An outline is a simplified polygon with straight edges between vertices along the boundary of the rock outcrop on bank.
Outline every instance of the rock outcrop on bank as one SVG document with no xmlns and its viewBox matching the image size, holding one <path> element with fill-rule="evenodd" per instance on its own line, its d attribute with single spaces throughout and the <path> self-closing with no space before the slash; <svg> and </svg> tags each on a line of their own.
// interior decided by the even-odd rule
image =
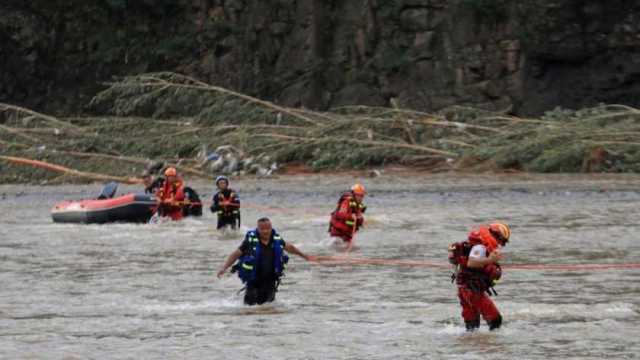
<svg viewBox="0 0 640 360">
<path fill-rule="evenodd" d="M 61 1 L 39 0 L 4 0 L 0 7 L 0 102 L 19 104 L 38 110 L 68 115 L 82 110 L 103 82 L 113 77 L 155 71 L 173 71 L 287 106 L 324 110 L 347 105 L 392 106 L 434 112 L 457 104 L 518 115 L 539 115 L 558 106 L 575 109 L 609 103 L 640 106 L 640 3 L 626 0 L 384 0 L 327 1 L 323 0 L 77 0 Z"/>
</svg>

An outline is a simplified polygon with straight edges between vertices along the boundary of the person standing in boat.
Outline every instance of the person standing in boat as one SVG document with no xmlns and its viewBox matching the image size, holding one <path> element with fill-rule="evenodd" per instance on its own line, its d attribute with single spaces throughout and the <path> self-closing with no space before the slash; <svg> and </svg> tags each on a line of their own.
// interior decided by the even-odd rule
<svg viewBox="0 0 640 360">
<path fill-rule="evenodd" d="M 287 252 L 297 255 L 308 261 L 312 261 L 316 258 L 305 254 L 292 244 L 287 242 L 273 229 L 271 221 L 267 218 L 262 218 L 257 221 L 257 228 L 246 233 L 245 238 L 240 247 L 230 254 L 217 274 L 218 279 L 222 277 L 229 267 L 237 261 L 231 272 L 237 272 L 242 282 L 246 284 L 244 303 L 248 305 L 256 305 L 274 301 L 279 284 L 288 260 Z"/>
<path fill-rule="evenodd" d="M 160 216 L 165 217 L 169 217 L 173 220 L 180 220 L 184 217 L 182 209 L 184 204 L 185 198 L 184 185 L 182 180 L 178 175 L 176 168 L 170 167 L 164 171 L 165 180 L 161 188 L 158 189 L 156 196 L 159 202 L 158 211 Z"/>
<path fill-rule="evenodd" d="M 218 220 L 217 225 L 217 229 L 221 229 L 225 227 L 229 227 L 235 229 L 240 227 L 240 199 L 236 191 L 229 188 L 229 179 L 225 176 L 218 176 L 216 179 L 216 187 L 218 191 L 213 195 L 212 204 L 210 208 L 211 212 L 217 214 Z"/>
</svg>

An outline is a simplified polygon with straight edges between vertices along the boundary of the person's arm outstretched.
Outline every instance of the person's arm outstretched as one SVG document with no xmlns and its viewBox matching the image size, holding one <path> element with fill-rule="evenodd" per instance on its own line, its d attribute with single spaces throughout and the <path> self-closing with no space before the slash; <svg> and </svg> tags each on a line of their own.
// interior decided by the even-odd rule
<svg viewBox="0 0 640 360">
<path fill-rule="evenodd" d="M 233 253 L 231 253 L 217 274 L 217 278 L 221 278 L 229 267 L 230 267 L 241 257 L 243 253 L 240 249 L 236 249 Z"/>
<path fill-rule="evenodd" d="M 308 261 L 313 261 L 315 260 L 315 256 L 306 255 L 296 247 L 292 244 L 287 242 L 285 244 L 285 250 L 290 253 L 293 254 L 297 255 L 303 258 Z"/>
</svg>

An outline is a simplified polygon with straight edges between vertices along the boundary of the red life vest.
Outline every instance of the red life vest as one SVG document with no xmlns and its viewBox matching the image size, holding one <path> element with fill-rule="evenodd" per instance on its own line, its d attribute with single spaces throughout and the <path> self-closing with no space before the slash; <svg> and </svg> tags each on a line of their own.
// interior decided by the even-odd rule
<svg viewBox="0 0 640 360">
<path fill-rule="evenodd" d="M 456 271 L 453 275 L 457 285 L 467 287 L 473 291 L 482 292 L 487 291 L 492 288 L 494 283 L 501 278 L 502 271 L 499 264 L 490 264 L 480 269 L 474 268 L 469 268 L 467 265 L 469 254 L 474 245 L 482 245 L 487 249 L 487 256 L 498 247 L 498 243 L 487 227 L 482 226 L 478 229 L 470 232 L 467 241 L 454 243 L 449 246 L 448 257 L 451 264 L 456 265 Z"/>
<path fill-rule="evenodd" d="M 334 236 L 340 237 L 346 241 L 350 241 L 352 236 L 363 224 L 363 219 L 362 215 L 366 209 L 365 205 L 356 201 L 352 192 L 346 192 L 341 195 L 336 208 L 331 215 L 329 232 Z M 357 219 L 354 224 L 353 215 L 355 214 Z"/>
<path fill-rule="evenodd" d="M 484 245 L 487 250 L 487 256 L 493 251 L 498 248 L 498 241 L 491 232 L 488 227 L 482 226 L 477 230 L 471 231 L 468 236 L 468 240 L 471 244 L 475 245 L 479 244 Z"/>
<path fill-rule="evenodd" d="M 174 220 L 179 220 L 183 218 L 182 208 L 185 198 L 183 182 L 179 180 L 173 183 L 165 181 L 163 185 L 159 190 L 156 195 L 161 202 L 159 209 L 161 215 L 170 217 Z"/>
<path fill-rule="evenodd" d="M 219 191 L 216 195 L 218 199 L 218 208 L 217 212 L 218 216 L 226 216 L 226 217 L 239 215 L 240 209 L 240 204 L 238 198 L 236 194 L 233 190 L 229 189 L 229 194 L 226 198 L 223 191 Z"/>
</svg>

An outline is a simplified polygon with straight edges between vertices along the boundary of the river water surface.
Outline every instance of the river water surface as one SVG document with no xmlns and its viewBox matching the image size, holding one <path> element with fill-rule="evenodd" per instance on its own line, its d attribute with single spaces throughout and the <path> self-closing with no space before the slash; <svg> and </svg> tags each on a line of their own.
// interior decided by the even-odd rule
<svg viewBox="0 0 640 360">
<path fill-rule="evenodd" d="M 96 196 L 101 186 L 63 186 L 33 187 L 0 185 L 0 358 L 93 359 L 451 359 L 604 359 L 639 359 L 640 299 L 640 270 L 506 270 L 495 300 L 505 319 L 503 329 L 490 333 L 485 325 L 476 333 L 464 332 L 456 295 L 447 269 L 369 265 L 317 265 L 293 256 L 275 304 L 253 308 L 242 305 L 239 280 L 231 274 L 218 281 L 214 274 L 226 256 L 240 244 L 243 233 L 216 233 L 212 214 L 178 223 L 90 225 L 53 224 L 48 211 L 56 201 Z M 548 264 L 640 263 L 640 197 L 638 177 L 588 177 L 554 176 L 466 177 L 386 175 L 375 179 L 363 179 L 370 193 L 367 227 L 357 236 L 354 257 L 446 263 L 446 249 L 450 242 L 463 240 L 471 226 L 499 218 L 513 225 L 513 239 L 505 251 L 505 263 Z M 296 176 L 265 180 L 244 180 L 233 183 L 244 203 L 243 226 L 245 231 L 260 216 L 269 216 L 284 238 L 312 255 L 336 255 L 338 251 L 327 238 L 327 220 L 340 192 L 356 179 L 345 176 Z M 209 184 L 195 183 L 203 197 L 210 198 Z M 121 192 L 134 191 L 136 187 L 122 187 Z"/>
</svg>

